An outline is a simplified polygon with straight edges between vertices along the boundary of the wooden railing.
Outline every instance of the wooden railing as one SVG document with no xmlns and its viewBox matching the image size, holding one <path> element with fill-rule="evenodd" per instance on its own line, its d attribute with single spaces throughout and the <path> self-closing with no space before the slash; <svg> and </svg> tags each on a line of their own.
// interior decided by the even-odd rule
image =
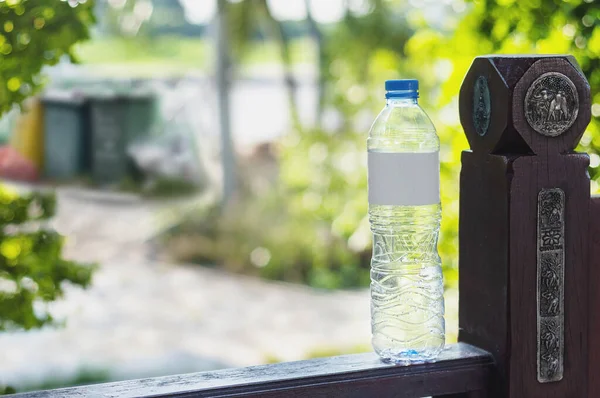
<svg viewBox="0 0 600 398">
<path fill-rule="evenodd" d="M 491 371 L 493 357 L 484 351 L 466 344 L 459 343 L 448 348 L 437 363 L 399 367 L 382 363 L 375 354 L 359 354 L 243 368 L 121 382 L 30 393 L 23 395 L 30 398 L 113 397 L 318 397 L 381 397 L 409 398 L 484 390 Z"/>
<path fill-rule="evenodd" d="M 24 397 L 356 397 L 535 398 L 600 398 L 600 272 L 600 198 L 590 198 L 589 157 L 573 152 L 591 118 L 590 87 L 574 59 L 568 56 L 488 56 L 476 58 L 466 77 L 460 92 L 460 117 L 472 150 L 463 152 L 460 187 L 459 254 L 459 343 L 448 347 L 436 362 L 406 366 L 385 365 L 373 354 L 352 355 L 304 361 L 80 387 L 18 395 Z"/>
</svg>

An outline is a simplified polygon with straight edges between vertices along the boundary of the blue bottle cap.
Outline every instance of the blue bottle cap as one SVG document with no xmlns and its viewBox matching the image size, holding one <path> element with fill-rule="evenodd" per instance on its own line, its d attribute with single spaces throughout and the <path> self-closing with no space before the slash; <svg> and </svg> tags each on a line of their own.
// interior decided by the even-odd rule
<svg viewBox="0 0 600 398">
<path fill-rule="evenodd" d="M 399 79 L 397 80 L 388 80 L 385 82 L 386 98 L 419 98 L 419 87 L 418 80 L 414 79 Z"/>
</svg>

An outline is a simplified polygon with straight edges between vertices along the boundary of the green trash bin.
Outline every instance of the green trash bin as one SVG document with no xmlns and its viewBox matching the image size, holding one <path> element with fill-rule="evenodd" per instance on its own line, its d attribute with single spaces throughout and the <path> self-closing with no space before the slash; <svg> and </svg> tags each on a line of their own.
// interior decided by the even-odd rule
<svg viewBox="0 0 600 398">
<path fill-rule="evenodd" d="M 91 174 L 94 181 L 101 184 L 117 183 L 122 181 L 127 176 L 127 161 L 126 150 L 127 140 L 126 111 L 125 102 L 122 97 L 110 94 L 89 95 L 91 128 Z"/>
<path fill-rule="evenodd" d="M 130 143 L 146 139 L 149 137 L 155 122 L 157 113 L 157 103 L 156 96 L 150 93 L 141 92 L 137 93 L 130 93 L 122 97 L 125 103 L 126 113 L 125 119 L 127 135 L 127 142 Z"/>
<path fill-rule="evenodd" d="M 68 92 L 51 92 L 42 98 L 44 109 L 44 168 L 43 173 L 45 177 L 57 180 L 71 179 L 84 173 L 88 167 L 89 151 L 89 118 L 87 102 L 83 97 L 74 95 Z"/>
<path fill-rule="evenodd" d="M 90 104 L 91 126 L 91 164 L 92 177 L 95 182 L 103 184 L 120 182 L 129 175 L 130 165 L 127 153 L 128 144 L 145 140 L 151 133 L 157 114 L 157 100 L 154 94 L 147 92 L 125 92 L 121 90 L 112 89 L 111 91 L 99 92 L 88 92 L 88 97 Z"/>
</svg>

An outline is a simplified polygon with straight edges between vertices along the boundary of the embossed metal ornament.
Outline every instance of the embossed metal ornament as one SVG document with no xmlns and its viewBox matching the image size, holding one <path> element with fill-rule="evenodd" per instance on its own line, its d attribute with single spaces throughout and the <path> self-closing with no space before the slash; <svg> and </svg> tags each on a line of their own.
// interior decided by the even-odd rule
<svg viewBox="0 0 600 398">
<path fill-rule="evenodd" d="M 540 383 L 560 381 L 563 377 L 564 339 L 564 232 L 565 197 L 563 190 L 557 188 L 540 190 L 538 197 L 538 233 L 537 274 L 537 378 Z"/>
<path fill-rule="evenodd" d="M 473 121 L 476 132 L 481 136 L 484 136 L 487 132 L 489 127 L 490 121 L 491 105 L 490 94 L 487 79 L 483 76 L 479 76 L 475 82 L 473 90 Z"/>
<path fill-rule="evenodd" d="M 526 95 L 524 104 L 525 110 L 525 116 L 529 124 L 534 130 L 543 135 L 553 137 L 558 136 L 567 130 L 574 122 L 577 117 L 579 106 L 578 94 L 575 86 L 567 76 L 557 72 L 549 72 L 542 75 L 533 82 L 529 88 Z"/>
</svg>

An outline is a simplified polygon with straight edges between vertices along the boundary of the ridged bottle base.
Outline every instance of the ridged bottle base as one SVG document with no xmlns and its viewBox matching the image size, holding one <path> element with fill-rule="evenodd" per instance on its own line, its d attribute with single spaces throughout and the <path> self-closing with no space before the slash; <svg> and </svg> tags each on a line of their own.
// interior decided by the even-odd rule
<svg viewBox="0 0 600 398">
<path fill-rule="evenodd" d="M 419 206 L 370 206 L 370 218 L 374 241 L 371 268 L 371 301 L 372 345 L 383 361 L 399 364 L 421 363 L 435 360 L 444 347 L 445 337 L 443 286 L 443 277 L 440 258 L 437 252 L 437 243 L 440 215 L 440 205 Z"/>
<path fill-rule="evenodd" d="M 442 348 L 435 350 L 417 350 L 413 349 L 399 350 L 387 349 L 377 353 L 383 362 L 396 364 L 397 365 L 407 365 L 431 362 L 435 361 L 441 352 Z"/>
</svg>

